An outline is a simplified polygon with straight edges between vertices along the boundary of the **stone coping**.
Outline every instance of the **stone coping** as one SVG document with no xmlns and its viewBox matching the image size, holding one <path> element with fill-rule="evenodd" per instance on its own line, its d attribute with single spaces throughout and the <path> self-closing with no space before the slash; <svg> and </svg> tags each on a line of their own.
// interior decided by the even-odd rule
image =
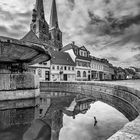
<svg viewBox="0 0 140 140">
<path fill-rule="evenodd" d="M 128 123 L 120 130 L 108 139 L 109 140 L 140 140 L 140 116 L 139 116 L 133 121 Z"/>
</svg>

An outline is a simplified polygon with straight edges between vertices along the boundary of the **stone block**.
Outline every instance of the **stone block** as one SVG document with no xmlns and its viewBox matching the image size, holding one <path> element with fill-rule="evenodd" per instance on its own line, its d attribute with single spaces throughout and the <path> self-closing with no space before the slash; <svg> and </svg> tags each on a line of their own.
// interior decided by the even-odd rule
<svg viewBox="0 0 140 140">
<path fill-rule="evenodd" d="M 35 89 L 39 88 L 39 81 L 36 76 L 31 73 L 24 73 L 22 74 L 0 74 L 0 91 L 9 90 L 14 90 L 23 89 L 21 90 L 28 89 Z"/>
<path fill-rule="evenodd" d="M 39 96 L 40 94 L 39 89 L 31 89 L 27 90 L 15 90 L 11 91 L 13 90 L 9 91 L 0 91 L 0 101 L 9 100 L 15 100 L 24 99 L 35 98 Z"/>
</svg>

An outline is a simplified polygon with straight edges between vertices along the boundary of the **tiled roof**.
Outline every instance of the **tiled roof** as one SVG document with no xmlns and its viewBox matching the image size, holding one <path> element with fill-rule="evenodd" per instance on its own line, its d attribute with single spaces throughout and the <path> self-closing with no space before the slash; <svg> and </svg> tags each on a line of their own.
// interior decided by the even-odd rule
<svg viewBox="0 0 140 140">
<path fill-rule="evenodd" d="M 32 43 L 39 44 L 41 45 L 42 44 L 40 40 L 39 39 L 31 29 L 21 40 L 24 41 Z"/>
<path fill-rule="evenodd" d="M 75 63 L 74 62 L 68 53 L 65 52 L 51 51 L 51 57 L 52 55 L 51 63 L 53 64 L 62 65 L 66 65 L 75 66 Z"/>
</svg>

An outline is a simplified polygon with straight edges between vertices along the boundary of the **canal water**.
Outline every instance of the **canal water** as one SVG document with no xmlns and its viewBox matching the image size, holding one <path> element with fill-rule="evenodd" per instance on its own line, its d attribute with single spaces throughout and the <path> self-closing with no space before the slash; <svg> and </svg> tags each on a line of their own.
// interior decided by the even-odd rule
<svg viewBox="0 0 140 140">
<path fill-rule="evenodd" d="M 88 110 L 86 114 L 80 114 L 76 115 L 75 119 L 74 119 L 71 117 L 64 115 L 63 120 L 63 127 L 61 130 L 59 140 L 105 140 L 112 135 L 126 124 L 128 121 L 121 113 L 112 107 L 102 102 L 99 101 L 91 104 L 91 108 Z M 27 130 L 28 128 L 29 127 L 25 125 L 22 126 L 18 126 L 9 128 L 3 131 L 0 131 L 0 140 L 23 140 L 23 136 Z M 96 126 L 94 128 L 94 116 L 96 117 L 98 122 Z M 25 140 L 34 140 L 29 138 Z M 35 129 L 37 128 L 33 128 L 33 131 L 37 130 Z M 37 132 L 33 132 L 31 133 L 35 133 Z"/>
<path fill-rule="evenodd" d="M 125 116 L 118 111 L 114 108 L 102 102 L 99 101 L 91 104 L 91 108 L 88 110 L 86 114 L 81 114 L 77 115 L 75 119 L 74 119 L 71 117 L 64 115 L 63 120 L 63 128 L 61 129 L 60 136 L 59 140 L 100 140 L 105 140 L 116 132 L 124 126 L 128 121 Z M 97 124 L 94 128 L 94 115 L 97 119 Z"/>
</svg>

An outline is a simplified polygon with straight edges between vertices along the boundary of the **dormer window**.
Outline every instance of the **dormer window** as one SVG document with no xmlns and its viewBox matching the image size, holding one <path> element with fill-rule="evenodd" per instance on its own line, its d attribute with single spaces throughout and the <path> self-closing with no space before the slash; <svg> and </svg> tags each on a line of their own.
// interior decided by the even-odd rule
<svg viewBox="0 0 140 140">
<path fill-rule="evenodd" d="M 83 51 L 80 51 L 80 55 L 83 56 Z"/>
<path fill-rule="evenodd" d="M 87 57 L 87 52 L 84 52 L 84 56 Z"/>
</svg>

